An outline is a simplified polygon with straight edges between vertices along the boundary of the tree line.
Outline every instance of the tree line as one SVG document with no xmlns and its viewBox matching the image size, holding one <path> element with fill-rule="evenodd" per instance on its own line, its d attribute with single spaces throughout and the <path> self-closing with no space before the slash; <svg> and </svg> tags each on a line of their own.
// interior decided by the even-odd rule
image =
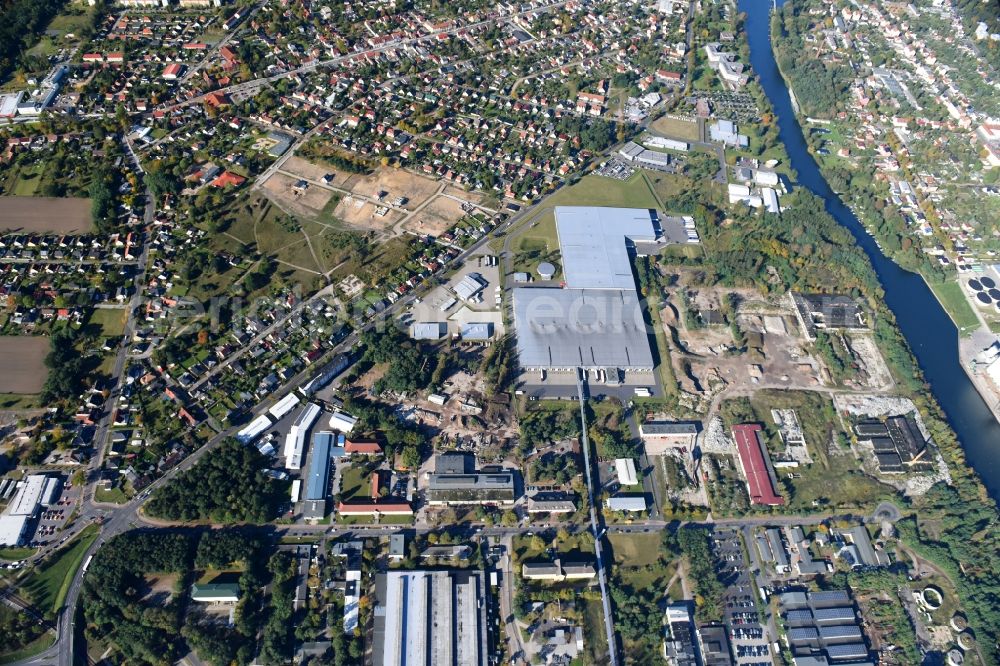
<svg viewBox="0 0 1000 666">
<path fill-rule="evenodd" d="M 249 522 L 264 523 L 274 520 L 288 497 L 288 482 L 275 479 L 265 473 L 270 464 L 270 460 L 253 447 L 245 446 L 233 439 L 228 439 L 217 449 L 200 460 L 190 469 L 181 473 L 168 484 L 157 490 L 146 505 L 146 512 L 152 517 L 174 521 L 210 520 L 215 523 Z"/>
</svg>

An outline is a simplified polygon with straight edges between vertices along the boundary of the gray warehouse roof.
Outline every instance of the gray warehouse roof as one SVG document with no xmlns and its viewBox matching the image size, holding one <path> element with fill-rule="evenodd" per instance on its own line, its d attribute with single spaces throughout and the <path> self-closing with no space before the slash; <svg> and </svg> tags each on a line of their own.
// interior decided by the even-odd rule
<svg viewBox="0 0 1000 666">
<path fill-rule="evenodd" d="M 809 599 L 814 608 L 824 605 L 830 605 L 850 603 L 851 601 L 849 594 L 846 590 L 832 590 L 828 591 L 823 591 L 813 592 L 809 594 Z"/>
<path fill-rule="evenodd" d="M 607 507 L 613 511 L 645 511 L 647 507 L 645 496 L 639 495 L 637 496 L 616 496 L 610 497 L 607 501 Z"/>
<path fill-rule="evenodd" d="M 820 626 L 819 631 L 820 637 L 825 641 L 837 641 L 846 639 L 859 640 L 862 638 L 861 628 L 856 625 L 838 625 L 836 626 Z"/>
<path fill-rule="evenodd" d="M 799 627 L 795 628 L 789 628 L 787 631 L 788 640 L 792 642 L 799 642 L 816 640 L 818 636 L 817 630 L 813 627 Z"/>
<path fill-rule="evenodd" d="M 434 340 L 439 339 L 445 335 L 447 331 L 447 324 L 444 322 L 418 322 L 413 324 L 411 337 L 417 340 Z"/>
<path fill-rule="evenodd" d="M 816 609 L 815 618 L 817 622 L 833 622 L 837 621 L 841 622 L 845 621 L 852 622 L 856 620 L 856 615 L 853 607 L 836 607 L 832 608 Z"/>
<path fill-rule="evenodd" d="M 622 289 L 635 290 L 635 285 L 627 245 L 629 241 L 655 241 L 658 236 L 655 213 L 647 209 L 592 207 L 573 207 L 557 206 L 554 211 L 565 279 L 568 287 L 575 289 Z"/>
<path fill-rule="evenodd" d="M 807 609 L 803 609 L 801 610 L 791 610 L 787 612 L 786 618 L 786 622 L 788 625 L 805 624 L 813 624 L 813 615 L 811 611 Z"/>
<path fill-rule="evenodd" d="M 533 288 L 514 288 L 513 293 L 514 312 L 517 325 L 517 341 L 519 358 L 522 368 L 620 368 L 653 370 L 654 363 L 638 297 L 634 290 L 592 290 Z"/>
<path fill-rule="evenodd" d="M 826 647 L 827 654 L 834 659 L 858 659 L 868 657 L 868 651 L 866 647 L 863 643 L 851 643 L 853 644 L 833 645 Z"/>
</svg>

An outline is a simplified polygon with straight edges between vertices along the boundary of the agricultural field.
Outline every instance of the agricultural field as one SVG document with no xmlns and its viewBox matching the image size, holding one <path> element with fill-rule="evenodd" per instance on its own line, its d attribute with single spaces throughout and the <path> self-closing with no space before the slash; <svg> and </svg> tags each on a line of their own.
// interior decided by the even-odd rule
<svg viewBox="0 0 1000 666">
<path fill-rule="evenodd" d="M 50 349 L 48 338 L 27 336 L 2 336 L 0 340 L 0 365 L 4 370 L 0 375 L 0 393 L 27 394 L 36 394 L 41 391 L 47 375 L 44 360 Z"/>
<path fill-rule="evenodd" d="M 31 233 L 78 234 L 86 233 L 92 230 L 91 204 L 89 199 L 76 197 L 72 198 L 20 196 L 2 196 L 0 200 L 0 231 Z"/>
</svg>

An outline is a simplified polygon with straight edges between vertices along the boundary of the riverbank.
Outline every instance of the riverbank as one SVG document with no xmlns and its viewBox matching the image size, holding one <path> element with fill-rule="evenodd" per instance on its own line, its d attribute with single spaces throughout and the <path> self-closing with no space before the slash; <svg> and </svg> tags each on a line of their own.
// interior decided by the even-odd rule
<svg viewBox="0 0 1000 666">
<path fill-rule="evenodd" d="M 748 11 L 747 28 L 752 66 L 778 120 L 779 136 L 798 176 L 796 183 L 822 199 L 827 212 L 850 233 L 871 264 L 883 290 L 882 301 L 894 317 L 889 326 L 901 335 L 908 348 L 903 354 L 917 361 L 913 372 L 903 369 L 911 363 L 901 356 L 893 361 L 915 394 L 925 396 L 928 410 L 940 412 L 954 434 L 940 435 L 945 439 L 956 436 L 967 464 L 975 471 L 993 498 L 1000 498 L 1000 460 L 996 454 L 1000 435 L 1000 424 L 973 379 L 967 373 L 959 351 L 957 327 L 923 277 L 901 268 L 881 251 L 880 246 L 853 212 L 831 189 L 810 152 L 771 47 L 772 15 L 762 1 L 746 0 L 740 5 Z M 930 396 L 921 390 L 921 385 L 925 380 L 930 389 Z M 882 326 L 885 337 L 894 335 Z M 897 350 L 888 350 L 891 355 L 898 356 Z"/>
<path fill-rule="evenodd" d="M 903 269 L 884 254 L 853 211 L 835 194 L 810 153 L 797 115 L 793 112 L 784 79 L 778 71 L 771 45 L 770 3 L 765 0 L 740 0 L 740 10 L 746 12 L 751 64 L 773 108 L 779 124 L 779 135 L 799 176 L 797 184 L 823 199 L 826 211 L 851 234 L 873 268 L 883 290 L 883 303 L 896 321 L 872 323 L 887 338 L 900 335 L 904 339 L 887 339 L 884 348 L 893 357 L 887 359 L 905 386 L 900 390 L 914 401 L 951 474 L 951 483 L 937 483 L 923 496 L 903 498 L 902 517 L 895 525 L 900 541 L 923 558 L 934 562 L 954 586 L 980 643 L 985 663 L 999 663 L 1000 628 L 1000 585 L 994 572 L 1000 571 L 1000 533 L 989 528 L 999 520 L 996 498 L 1000 497 L 1000 424 L 961 360 L 956 325 L 922 276 Z"/>
<path fill-rule="evenodd" d="M 875 245 L 880 253 L 894 263 L 898 270 L 910 272 L 913 276 L 918 277 L 953 325 L 956 335 L 951 344 L 955 349 L 959 366 L 992 418 L 994 427 L 1000 427 L 1000 393 L 988 379 L 976 371 L 976 358 L 998 338 L 991 330 L 988 324 L 969 301 L 956 277 L 944 283 L 933 282 L 920 270 L 910 270 L 899 265 L 895 256 L 888 254 L 870 221 L 866 221 L 864 212 L 844 201 L 843 205 L 849 209 L 867 236 Z M 780 65 L 779 59 L 775 55 L 774 65 L 788 93 L 796 121 L 801 128 L 803 123 L 814 124 L 816 120 L 805 116 L 796 101 L 790 78 Z M 950 302 L 941 296 L 942 285 L 954 284 L 958 288 L 960 301 Z M 782 28 L 775 14 L 771 12 L 768 22 L 772 54 L 776 32 Z M 824 160 L 806 143 L 806 149 L 821 175 L 825 178 Z M 997 498 L 997 487 L 987 479 L 983 479 L 993 496 Z M 954 426 L 952 410 L 945 408 L 950 420 Z M 966 438 L 960 434 L 959 438 L 966 446 Z M 925 365 L 918 355 L 923 370 Z M 982 471 L 977 464 L 976 469 L 983 475 Z M 974 319 L 975 325 L 968 323 Z"/>
</svg>

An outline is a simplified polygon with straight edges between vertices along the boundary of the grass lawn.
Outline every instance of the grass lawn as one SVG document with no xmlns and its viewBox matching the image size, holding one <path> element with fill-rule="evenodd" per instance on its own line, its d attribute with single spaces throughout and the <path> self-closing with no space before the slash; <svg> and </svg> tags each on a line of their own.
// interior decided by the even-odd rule
<svg viewBox="0 0 1000 666">
<path fill-rule="evenodd" d="M 939 284 L 931 284 L 931 289 L 959 330 L 959 334 L 964 337 L 969 335 L 980 326 L 979 320 L 964 294 L 960 285 L 955 280 Z"/>
<path fill-rule="evenodd" d="M 370 525 L 379 524 L 402 525 L 409 525 L 413 524 L 414 520 L 413 516 L 404 516 L 400 515 L 394 516 L 382 516 L 378 519 L 374 516 L 360 516 L 356 515 L 350 516 L 344 516 L 338 514 L 336 520 L 337 524 L 346 525 Z"/>
<path fill-rule="evenodd" d="M 24 168 L 19 171 L 18 177 L 9 194 L 16 196 L 34 196 L 42 181 L 37 166 L 33 165 L 30 167 Z"/>
<path fill-rule="evenodd" d="M 43 652 L 53 645 L 57 637 L 52 632 L 47 632 L 19 650 L 3 653 L 0 657 L 0 664 L 7 664 L 16 662 L 27 659 Z"/>
<path fill-rule="evenodd" d="M 622 584 L 635 590 L 658 589 L 664 592 L 676 570 L 676 565 L 660 561 L 661 549 L 661 536 L 659 532 L 650 534 L 641 533 L 637 534 L 618 533 L 608 535 L 614 559 L 614 575 Z"/>
<path fill-rule="evenodd" d="M 29 557 L 35 553 L 37 549 L 31 548 L 5 547 L 7 548 L 0 548 L 0 559 L 11 561 L 17 561 L 25 559 Z"/>
<path fill-rule="evenodd" d="M 313 536 L 283 536 L 279 539 L 281 544 L 308 544 L 321 542 L 322 538 L 321 534 Z"/>
<path fill-rule="evenodd" d="M 64 37 L 67 33 L 79 36 L 79 34 L 82 30 L 90 25 L 95 9 L 74 3 L 52 19 L 52 20 L 45 30 L 50 31 L 59 31 Z"/>
<path fill-rule="evenodd" d="M 123 490 L 119 487 L 108 490 L 99 486 L 95 491 L 95 501 L 106 503 L 123 504 L 127 502 L 127 498 Z"/>
<path fill-rule="evenodd" d="M 123 334 L 127 313 L 127 308 L 93 308 L 85 326 L 89 333 L 92 329 L 99 337 L 115 337 Z"/>
<path fill-rule="evenodd" d="M 35 394 L 6 394 L 0 394 L 0 409 L 16 411 L 16 410 L 38 409 L 40 405 L 39 395 Z"/>
<path fill-rule="evenodd" d="M 632 566 L 647 567 L 658 563 L 661 547 L 662 536 L 658 533 L 609 533 L 608 537 L 616 564 L 626 564 Z"/>
<path fill-rule="evenodd" d="M 600 599 L 587 599 L 583 602 L 583 620 L 585 639 L 585 647 L 589 658 L 588 663 L 598 664 L 605 663 L 608 652 L 607 634 L 605 630 L 602 603 Z"/>
<path fill-rule="evenodd" d="M 86 551 L 98 536 L 99 528 L 94 524 L 84 529 L 79 536 L 62 548 L 28 577 L 21 589 L 37 608 L 47 615 L 54 615 L 61 608 L 73 577 L 82 563 Z"/>
<path fill-rule="evenodd" d="M 341 473 L 340 500 L 345 502 L 354 499 L 370 499 L 370 475 L 365 475 L 360 468 L 353 465 L 343 466 Z"/>
</svg>

